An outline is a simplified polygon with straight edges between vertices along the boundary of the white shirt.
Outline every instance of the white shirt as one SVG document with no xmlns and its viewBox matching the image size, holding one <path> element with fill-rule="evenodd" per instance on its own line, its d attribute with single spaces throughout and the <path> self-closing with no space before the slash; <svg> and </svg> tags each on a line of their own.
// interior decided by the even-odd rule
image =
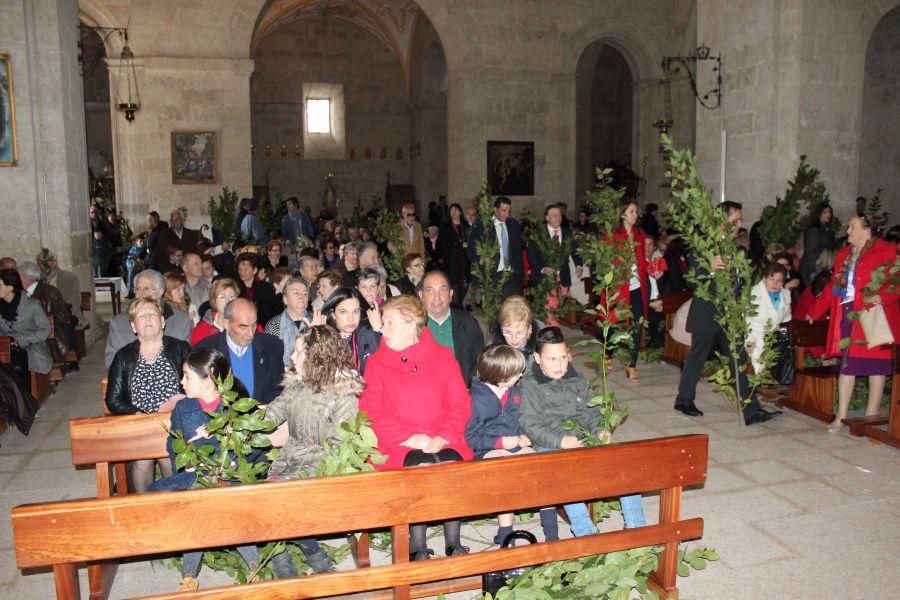
<svg viewBox="0 0 900 600">
<path fill-rule="evenodd" d="M 38 283 L 38 281 L 35 281 L 25 290 L 28 296 L 32 297 Z"/>
<path fill-rule="evenodd" d="M 238 358 L 243 357 L 243 356 L 249 348 L 251 346 L 242 347 L 238 345 L 231 339 L 229 334 L 226 331 L 226 341 L 229 348 Z"/>
<path fill-rule="evenodd" d="M 500 247 L 500 257 L 497 271 L 500 272 L 506 270 L 509 266 L 505 260 L 504 260 L 502 244 L 502 231 L 506 229 L 506 223 L 497 219 L 495 215 L 492 219 L 494 223 L 498 244 Z M 508 230 L 506 231 L 507 247 L 507 252 L 509 252 L 509 241 Z"/>
<path fill-rule="evenodd" d="M 555 228 L 547 224 L 547 230 L 549 235 L 552 241 L 555 231 L 558 236 L 558 240 L 561 245 L 562 243 L 563 235 L 561 226 Z"/>
</svg>

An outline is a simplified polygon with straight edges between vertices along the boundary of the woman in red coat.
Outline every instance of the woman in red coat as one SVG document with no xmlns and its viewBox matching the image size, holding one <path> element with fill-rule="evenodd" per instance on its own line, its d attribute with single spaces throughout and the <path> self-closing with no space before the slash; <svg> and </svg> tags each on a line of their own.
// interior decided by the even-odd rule
<svg viewBox="0 0 900 600">
<path fill-rule="evenodd" d="M 382 308 L 382 344 L 368 360 L 365 374 L 366 388 L 359 401 L 359 407 L 372 421 L 372 427 L 378 438 L 378 450 L 388 458 L 378 469 L 390 469 L 473 459 L 473 454 L 465 440 L 465 430 L 471 414 L 471 400 L 452 351 L 436 342 L 426 327 L 427 313 L 418 298 L 404 295 L 387 299 Z M 426 524 L 410 527 L 410 560 L 426 560 L 432 552 L 426 545 Z M 469 550 L 460 543 L 460 520 L 444 523 L 446 555 L 464 554 Z"/>
<path fill-rule="evenodd" d="M 893 266 L 897 256 L 896 245 L 875 237 L 868 216 L 855 216 L 850 219 L 847 231 L 849 245 L 838 251 L 831 282 L 815 303 L 809 314 L 810 319 L 818 319 L 830 308 L 829 329 L 825 356 L 841 356 L 839 383 L 839 407 L 837 416 L 829 427 L 829 432 L 836 433 L 842 428 L 842 419 L 846 418 L 856 376 L 869 376 L 869 393 L 866 415 L 877 415 L 887 377 L 892 371 L 892 349 L 889 344 L 869 349 L 865 341 L 865 334 L 859 321 L 847 319 L 850 311 L 857 312 L 878 304 L 882 305 L 895 340 L 900 342 L 900 308 L 898 304 L 898 294 L 887 292 L 887 281 L 875 295 L 864 294 L 864 289 L 871 281 L 874 270 L 884 265 Z M 850 345 L 843 350 L 838 346 L 843 338 L 850 338 Z"/>
<path fill-rule="evenodd" d="M 625 366 L 629 381 L 639 382 L 636 365 L 640 348 L 641 336 L 640 318 L 648 318 L 648 274 L 644 232 L 636 226 L 639 216 L 637 204 L 632 200 L 626 198 L 619 202 L 620 224 L 613 234 L 613 242 L 630 244 L 634 249 L 634 259 L 630 266 L 630 279 L 619 284 L 618 295 L 619 301 L 623 303 L 627 301 L 631 309 L 633 329 L 632 334 L 632 346 L 629 365 Z"/>
</svg>

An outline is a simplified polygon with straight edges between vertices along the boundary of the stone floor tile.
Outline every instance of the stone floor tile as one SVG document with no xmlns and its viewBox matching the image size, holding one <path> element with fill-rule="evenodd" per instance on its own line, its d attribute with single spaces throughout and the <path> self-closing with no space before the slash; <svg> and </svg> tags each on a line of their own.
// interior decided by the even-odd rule
<svg viewBox="0 0 900 600">
<path fill-rule="evenodd" d="M 765 459 L 759 460 L 748 461 L 733 464 L 734 470 L 744 475 L 751 480 L 755 482 L 766 486 L 786 481 L 798 480 L 807 477 L 806 474 L 793 468 L 783 460 L 777 460 Z"/>
<path fill-rule="evenodd" d="M 846 493 L 832 484 L 830 478 L 818 478 L 784 482 L 770 485 L 767 489 L 786 502 L 794 505 L 803 510 L 816 511 L 843 503 L 852 503 L 856 498 Z"/>
</svg>

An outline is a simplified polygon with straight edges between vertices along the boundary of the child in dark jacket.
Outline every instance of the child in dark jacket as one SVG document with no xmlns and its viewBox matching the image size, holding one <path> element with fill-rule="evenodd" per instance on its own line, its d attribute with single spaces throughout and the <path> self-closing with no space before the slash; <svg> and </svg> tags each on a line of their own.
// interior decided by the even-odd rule
<svg viewBox="0 0 900 600">
<path fill-rule="evenodd" d="M 476 459 L 496 458 L 535 452 L 531 447 L 531 440 L 525 435 L 519 421 L 521 395 L 516 385 L 526 367 L 526 360 L 520 351 L 505 344 L 492 344 L 481 350 L 477 365 L 477 379 L 473 379 L 471 392 L 472 404 L 472 415 L 465 431 L 466 441 L 475 454 Z M 558 540 L 558 529 L 555 509 L 550 508 L 541 510 L 541 519 L 546 541 Z M 498 514 L 499 530 L 494 542 L 501 546 L 513 529 L 513 513 Z"/>
<path fill-rule="evenodd" d="M 534 355 L 535 363 L 525 374 L 522 380 L 521 424 L 526 434 L 534 443 L 536 452 L 583 447 L 581 441 L 574 435 L 567 432 L 563 424 L 564 420 L 573 419 L 598 438 L 608 433 L 596 430 L 597 412 L 585 405 L 595 395 L 586 379 L 576 371 L 570 363 L 571 354 L 559 327 L 547 327 L 538 332 Z M 575 537 L 597 533 L 596 528 L 584 503 L 564 505 Z M 640 494 L 620 498 L 626 528 L 646 526 Z"/>
</svg>

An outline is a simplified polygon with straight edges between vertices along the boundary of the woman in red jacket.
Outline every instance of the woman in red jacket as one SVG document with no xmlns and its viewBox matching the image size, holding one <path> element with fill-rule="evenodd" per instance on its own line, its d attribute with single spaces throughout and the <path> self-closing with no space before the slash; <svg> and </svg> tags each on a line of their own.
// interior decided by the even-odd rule
<svg viewBox="0 0 900 600">
<path fill-rule="evenodd" d="M 372 427 L 378 438 L 378 450 L 388 458 L 378 469 L 390 469 L 473 459 L 473 454 L 465 440 L 465 429 L 471 414 L 471 400 L 457 363 L 450 349 L 437 344 L 426 326 L 427 314 L 418 298 L 403 295 L 388 299 L 382 307 L 382 344 L 368 360 L 365 374 L 366 388 L 359 401 L 359 407 L 372 421 Z M 426 524 L 410 527 L 410 560 L 426 560 L 432 552 L 425 543 Z M 469 550 L 460 543 L 460 520 L 444 523 L 446 555 L 464 554 Z"/>
<path fill-rule="evenodd" d="M 839 383 L 839 407 L 837 416 L 829 427 L 831 433 L 840 432 L 842 419 L 846 418 L 856 376 L 869 376 L 869 391 L 866 415 L 877 415 L 887 377 L 892 372 L 892 349 L 890 345 L 878 346 L 870 349 L 865 342 L 865 334 L 859 321 L 849 319 L 847 314 L 882 304 L 895 341 L 900 341 L 900 308 L 898 304 L 898 294 L 887 291 L 887 282 L 874 295 L 863 291 L 872 280 L 872 272 L 885 265 L 892 266 L 898 257 L 896 245 L 875 237 L 869 217 L 863 215 L 851 217 L 847 231 L 849 245 L 838 251 L 831 282 L 815 303 L 809 314 L 810 319 L 818 319 L 830 308 L 829 329 L 825 356 L 841 356 Z M 843 349 L 839 347 L 841 340 L 849 337 L 850 345 Z"/>
<path fill-rule="evenodd" d="M 639 382 L 636 366 L 641 340 L 640 319 L 648 317 L 648 282 L 647 259 L 645 249 L 645 233 L 636 225 L 639 217 L 637 204 L 633 200 L 625 198 L 619 203 L 620 217 L 620 224 L 613 234 L 614 243 L 628 243 L 634 248 L 634 258 L 630 265 L 630 276 L 628 280 L 620 283 L 618 293 L 618 301 L 623 303 L 627 302 L 631 309 L 632 335 L 632 346 L 629 365 L 625 366 L 629 381 Z"/>
</svg>

